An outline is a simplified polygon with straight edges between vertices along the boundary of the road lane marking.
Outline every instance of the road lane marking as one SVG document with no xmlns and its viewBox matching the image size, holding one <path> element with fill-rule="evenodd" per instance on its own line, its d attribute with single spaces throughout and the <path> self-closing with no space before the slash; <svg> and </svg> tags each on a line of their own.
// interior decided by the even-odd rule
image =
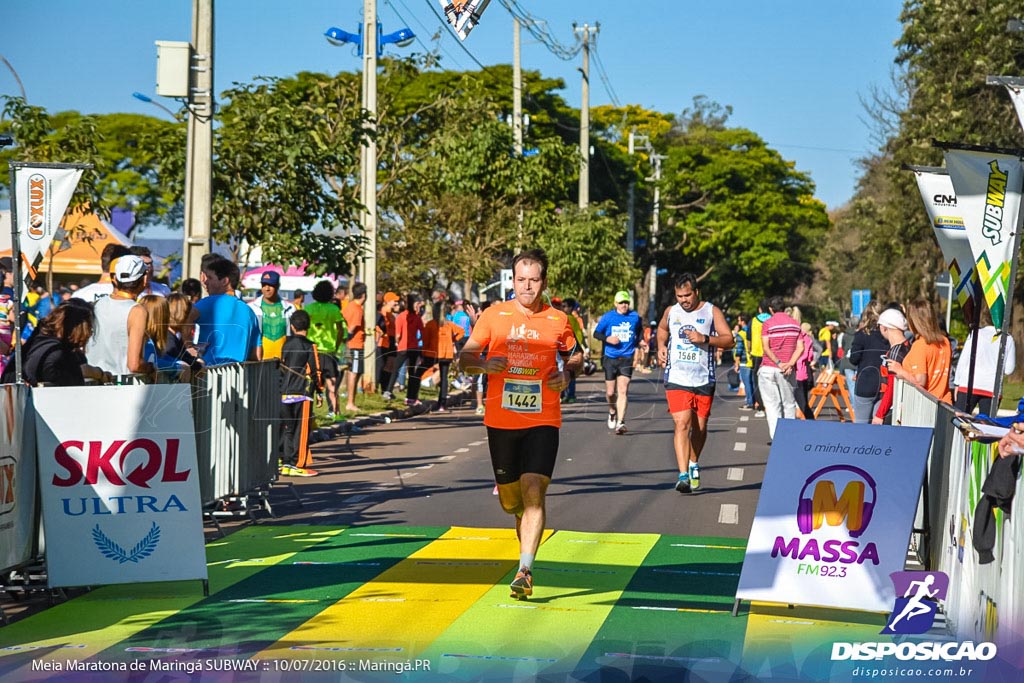
<svg viewBox="0 0 1024 683">
<path fill-rule="evenodd" d="M 743 481 L 744 472 L 743 468 L 727 468 L 727 480 L 734 481 Z"/>
<path fill-rule="evenodd" d="M 739 434 L 747 434 L 747 427 L 738 427 L 736 431 L 738 435 Z"/>
<path fill-rule="evenodd" d="M 741 422 L 748 422 L 749 420 L 749 416 L 743 416 L 739 418 Z"/>
<path fill-rule="evenodd" d="M 457 457 L 454 455 L 448 455 L 444 456 L 441 456 L 439 459 L 443 461 L 449 461 L 454 459 Z"/>
<path fill-rule="evenodd" d="M 738 524 L 739 518 L 738 505 L 734 504 L 721 504 L 718 522 L 722 524 Z"/>
<path fill-rule="evenodd" d="M 457 454 L 462 453 L 468 453 L 470 449 L 466 448 L 460 448 L 453 451 L 453 452 Z"/>
<path fill-rule="evenodd" d="M 486 441 L 476 441 L 468 444 L 469 446 L 474 447 L 482 445 L 486 443 Z"/>
<path fill-rule="evenodd" d="M 734 444 L 734 451 L 746 451 L 746 442 L 739 441 Z"/>
</svg>

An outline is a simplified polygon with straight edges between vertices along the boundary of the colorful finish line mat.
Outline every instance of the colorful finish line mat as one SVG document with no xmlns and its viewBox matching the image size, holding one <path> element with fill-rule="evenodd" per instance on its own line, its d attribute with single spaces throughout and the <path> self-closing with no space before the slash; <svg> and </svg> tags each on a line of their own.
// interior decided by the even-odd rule
<svg viewBox="0 0 1024 683">
<path fill-rule="evenodd" d="M 794 619 L 802 632 L 839 633 L 843 640 L 880 640 L 878 620 L 848 613 L 811 618 L 752 613 L 745 604 L 738 617 L 730 616 L 744 553 L 744 542 L 733 539 L 558 531 L 547 533 L 534 566 L 535 594 L 527 601 L 512 600 L 507 587 L 518 567 L 518 544 L 513 529 L 369 526 L 356 528 L 256 525 L 207 545 L 211 596 L 204 598 L 199 581 L 103 587 L 0 629 L 0 680 L 6 682 L 51 681 L 182 681 L 570 680 L 587 681 L 673 680 L 850 680 L 849 666 L 808 667 L 808 655 L 789 647 Z"/>
</svg>

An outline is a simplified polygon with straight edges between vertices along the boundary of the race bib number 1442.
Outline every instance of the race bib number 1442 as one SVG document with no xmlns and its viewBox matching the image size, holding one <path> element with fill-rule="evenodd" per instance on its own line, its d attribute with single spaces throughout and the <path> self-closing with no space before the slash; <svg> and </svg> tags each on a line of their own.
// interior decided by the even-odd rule
<svg viewBox="0 0 1024 683">
<path fill-rule="evenodd" d="M 542 385 L 540 381 L 505 380 L 502 391 L 502 409 L 522 413 L 541 413 L 542 401 Z"/>
</svg>

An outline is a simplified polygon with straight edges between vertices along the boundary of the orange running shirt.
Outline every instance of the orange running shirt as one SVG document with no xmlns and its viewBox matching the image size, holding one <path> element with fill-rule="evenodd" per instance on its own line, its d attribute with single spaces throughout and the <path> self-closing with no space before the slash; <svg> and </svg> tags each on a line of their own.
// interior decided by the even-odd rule
<svg viewBox="0 0 1024 683">
<path fill-rule="evenodd" d="M 926 391 L 944 403 L 952 403 L 952 397 L 949 387 L 949 376 L 951 364 L 951 348 L 948 340 L 943 339 L 938 344 L 929 344 L 922 338 L 918 338 L 912 345 L 903 362 L 904 368 L 913 375 L 925 375 L 924 387 Z"/>
<path fill-rule="evenodd" d="M 362 350 L 365 342 L 365 336 L 364 310 L 363 306 L 356 301 L 352 300 L 346 304 L 343 312 L 343 316 L 346 322 L 347 328 L 352 337 L 347 341 L 347 349 Z"/>
<path fill-rule="evenodd" d="M 484 347 L 488 358 L 506 357 L 509 365 L 503 373 L 489 375 L 485 405 L 484 425 L 500 429 L 520 429 L 538 426 L 561 426 L 560 394 L 546 387 L 547 378 L 557 370 L 557 355 L 561 352 L 569 352 L 576 347 L 576 340 L 566 314 L 547 305 L 539 313 L 523 312 L 515 300 L 492 305 L 484 311 L 472 331 L 471 339 Z"/>
</svg>

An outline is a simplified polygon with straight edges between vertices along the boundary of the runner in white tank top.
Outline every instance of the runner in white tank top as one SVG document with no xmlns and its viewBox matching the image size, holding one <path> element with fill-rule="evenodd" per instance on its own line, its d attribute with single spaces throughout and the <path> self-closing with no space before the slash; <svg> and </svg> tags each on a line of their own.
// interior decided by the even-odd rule
<svg viewBox="0 0 1024 683">
<path fill-rule="evenodd" d="M 723 313 L 716 306 L 701 300 L 696 278 L 692 273 L 684 273 L 675 279 L 676 304 L 665 311 L 657 331 L 659 365 L 665 368 L 665 384 L 669 410 L 674 422 L 674 435 L 673 444 L 679 472 L 675 487 L 677 491 L 686 492 L 697 489 L 700 484 L 699 457 L 707 438 L 707 423 L 715 391 L 715 357 L 717 349 L 731 349 L 735 342 Z"/>
</svg>

